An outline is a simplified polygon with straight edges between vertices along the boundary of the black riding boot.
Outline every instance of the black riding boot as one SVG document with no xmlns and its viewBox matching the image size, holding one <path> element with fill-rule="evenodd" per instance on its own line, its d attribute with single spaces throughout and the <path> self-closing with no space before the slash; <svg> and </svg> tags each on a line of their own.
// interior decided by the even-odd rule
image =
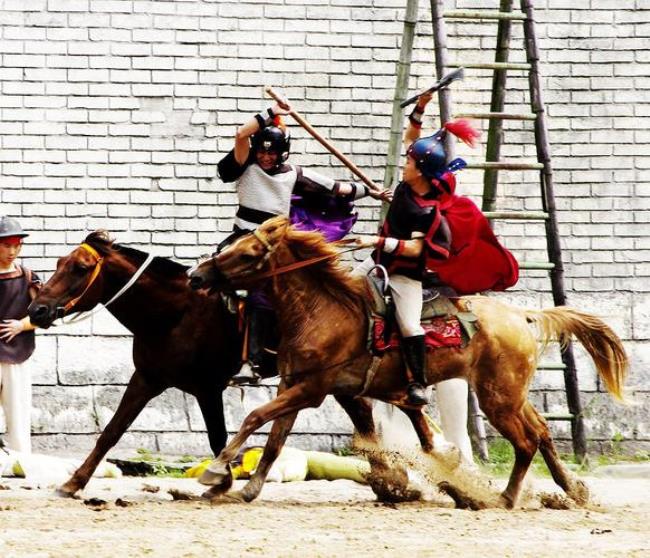
<svg viewBox="0 0 650 558">
<path fill-rule="evenodd" d="M 260 360 L 264 349 L 265 323 L 262 315 L 264 311 L 256 308 L 248 307 L 248 322 L 247 361 L 242 364 L 241 368 L 237 374 L 231 378 L 231 382 L 236 385 L 243 384 L 257 384 L 260 379 L 259 370 Z"/>
<path fill-rule="evenodd" d="M 248 326 L 248 362 L 244 363 L 237 375 L 232 378 L 232 382 L 236 384 L 247 383 L 258 383 L 260 379 L 276 375 L 276 361 L 275 354 L 268 352 L 267 347 L 277 348 L 277 342 L 275 338 L 275 316 L 272 310 L 254 307 L 249 309 Z"/>
<path fill-rule="evenodd" d="M 408 402 L 413 405 L 426 405 L 428 401 L 425 390 L 426 382 L 424 371 L 425 367 L 426 348 L 424 335 L 420 335 L 403 338 L 403 351 L 406 363 L 413 377 L 413 381 L 407 385 Z"/>
</svg>

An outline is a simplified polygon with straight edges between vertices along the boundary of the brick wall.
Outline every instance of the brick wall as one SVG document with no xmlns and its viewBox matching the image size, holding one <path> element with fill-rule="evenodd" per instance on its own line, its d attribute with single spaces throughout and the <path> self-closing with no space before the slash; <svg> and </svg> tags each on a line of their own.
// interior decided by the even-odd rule
<svg viewBox="0 0 650 558">
<path fill-rule="evenodd" d="M 233 189 L 216 178 L 215 163 L 231 146 L 235 127 L 268 103 L 262 97 L 263 84 L 281 87 L 307 119 L 377 181 L 382 179 L 405 0 L 290 0 L 233 2 L 200 0 L 0 0 L 0 142 L 0 213 L 15 216 L 32 232 L 23 254 L 25 264 L 49 277 L 58 256 L 68 253 L 91 229 L 106 228 L 121 242 L 189 263 L 231 230 L 235 199 Z M 650 389 L 650 229 L 647 225 L 650 206 L 650 79 L 650 6 L 640 0 L 592 1 L 578 7 L 565 0 L 538 2 L 537 16 L 545 101 L 547 105 L 568 294 L 571 305 L 603 316 L 624 339 L 633 364 L 629 382 L 641 402 L 647 402 Z M 129 334 L 105 314 L 89 322 L 40 334 L 36 357 L 34 424 L 37 448 L 86 448 L 109 419 L 131 370 Z M 179 392 L 168 392 L 146 410 L 122 442 L 123 447 L 145 446 L 170 451 L 207 451 L 196 403 Z M 583 353 L 579 353 L 579 371 L 590 436 L 599 449 L 621 433 L 630 449 L 649 446 L 648 413 L 643 406 L 627 409 L 611 406 Z M 457 23 L 448 26 L 450 57 L 458 62 L 493 59 L 495 24 Z M 310 412 L 297 427 L 293 443 L 322 447 L 340 444 L 351 428 L 332 404 L 323 412 Z M 503 175 L 499 209 L 540 209 L 536 173 L 512 172 Z M 522 259 L 545 259 L 545 244 L 541 225 L 512 222 L 497 225 L 503 241 Z M 428 2 L 422 2 L 410 89 L 425 88 L 432 80 L 432 42 Z M 292 160 L 341 178 L 350 174 L 319 145 L 295 127 Z M 458 111 L 483 110 L 489 98 L 490 73 L 469 71 L 465 82 L 453 88 Z M 549 305 L 548 281 L 544 272 L 529 272 L 507 298 L 530 306 Z M 564 410 L 561 374 L 547 371 L 536 376 L 533 398 L 545 410 Z M 510 123 L 506 135 L 506 156 L 535 157 L 531 126 Z M 527 80 L 514 74 L 509 79 L 508 110 L 526 111 Z M 357 232 L 373 231 L 378 215 L 378 205 L 363 202 Z M 476 196 L 481 193 L 481 172 L 468 170 L 461 174 L 461 191 Z M 236 391 L 227 395 L 230 428 L 236 427 L 244 414 Z M 497 2 L 448 1 L 448 8 L 492 8 Z M 521 33 L 515 24 L 512 60 L 523 60 Z M 266 388 L 247 395 L 247 406 L 269 396 Z M 483 152 L 458 149 L 467 159 L 480 159 Z M 556 435 L 567 440 L 567 424 L 555 424 Z M 430 116 L 424 126 L 436 126 Z"/>
</svg>

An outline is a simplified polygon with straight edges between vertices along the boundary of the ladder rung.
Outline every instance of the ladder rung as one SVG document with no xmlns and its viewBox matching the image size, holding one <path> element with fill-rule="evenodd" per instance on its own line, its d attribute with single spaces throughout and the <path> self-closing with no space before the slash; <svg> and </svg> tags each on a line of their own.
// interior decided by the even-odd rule
<svg viewBox="0 0 650 558">
<path fill-rule="evenodd" d="M 534 163 L 530 163 L 500 161 L 496 162 L 478 162 L 468 163 L 467 168 L 481 169 L 510 170 L 538 170 L 543 169 L 543 164 L 538 162 Z"/>
<path fill-rule="evenodd" d="M 531 261 L 519 261 L 519 269 L 540 270 L 549 270 L 554 269 L 555 265 L 551 262 Z"/>
<path fill-rule="evenodd" d="M 500 12 L 480 10 L 476 11 L 450 10 L 443 13 L 444 17 L 451 19 L 480 20 L 526 20 L 526 15 L 520 12 Z"/>
<path fill-rule="evenodd" d="M 517 120 L 528 120 L 532 121 L 536 119 L 536 115 L 532 113 L 526 114 L 518 114 L 499 112 L 479 112 L 477 113 L 463 113 L 455 114 L 453 118 L 465 118 L 488 119 Z"/>
<path fill-rule="evenodd" d="M 549 214 L 545 212 L 535 212 L 513 211 L 487 211 L 483 214 L 489 219 L 516 220 L 545 220 L 549 218 Z"/>
<path fill-rule="evenodd" d="M 565 414 L 557 413 L 543 413 L 541 414 L 546 420 L 557 421 L 570 421 L 574 420 L 574 415 L 569 413 Z"/>
<path fill-rule="evenodd" d="M 449 68 L 460 68 L 458 67 L 477 69 L 508 70 L 530 70 L 531 65 L 527 63 L 494 62 L 492 63 L 478 63 L 448 64 Z"/>
<path fill-rule="evenodd" d="M 566 369 L 566 365 L 562 363 L 558 363 L 560 364 L 538 364 L 537 366 L 537 370 L 562 370 Z"/>
</svg>

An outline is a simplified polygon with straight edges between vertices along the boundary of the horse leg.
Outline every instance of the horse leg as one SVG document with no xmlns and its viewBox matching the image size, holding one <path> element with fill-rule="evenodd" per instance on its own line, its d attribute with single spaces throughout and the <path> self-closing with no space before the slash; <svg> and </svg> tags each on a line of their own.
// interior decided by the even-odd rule
<svg viewBox="0 0 650 558">
<path fill-rule="evenodd" d="M 288 389 L 268 403 L 261 406 L 250 413 L 243 422 L 238 432 L 229 443 L 212 462 L 198 480 L 203 484 L 214 486 L 204 496 L 214 497 L 226 492 L 231 486 L 233 481 L 229 463 L 236 457 L 240 448 L 249 436 L 269 421 L 295 413 L 306 407 L 317 406 L 323 401 L 325 394 L 320 391 L 316 392 L 308 390 L 304 384 L 298 384 Z"/>
<path fill-rule="evenodd" d="M 253 475 L 240 492 L 229 494 L 232 497 L 247 502 L 251 502 L 260 494 L 269 472 L 273 464 L 279 455 L 290 432 L 296 419 L 298 412 L 286 415 L 275 420 L 273 424 L 260 461 Z M 283 382 L 278 388 L 278 394 L 281 394 L 286 388 Z"/>
<path fill-rule="evenodd" d="M 415 430 L 421 445 L 422 449 L 425 453 L 431 453 L 434 451 L 433 434 L 422 410 L 404 407 L 399 407 L 402 412 L 409 418 Z"/>
<path fill-rule="evenodd" d="M 571 498 L 579 505 L 585 505 L 589 500 L 589 489 L 583 481 L 574 477 L 571 473 L 562 463 L 559 458 L 548 427 L 545 420 L 528 401 L 524 407 L 524 412 L 529 421 L 537 431 L 540 442 L 539 449 L 555 482 L 564 490 L 567 495 Z"/>
<path fill-rule="evenodd" d="M 372 413 L 372 405 L 367 399 L 340 395 L 334 397 L 350 418 L 359 437 L 371 447 L 368 453 L 368 460 L 371 467 L 371 472 L 367 480 L 378 500 L 388 502 L 398 502 L 418 500 L 422 496 L 419 491 L 408 489 L 408 475 L 404 468 L 395 464 L 389 464 L 384 455 L 374 449 L 379 444 Z"/>
<path fill-rule="evenodd" d="M 479 388 L 478 393 L 480 404 L 490 422 L 513 446 L 515 454 L 515 462 L 506 489 L 502 492 L 501 497 L 506 508 L 512 509 L 516 503 L 520 493 L 523 480 L 540 442 L 539 436 L 534 427 L 527 418 L 525 410 L 526 401 L 519 410 L 492 404 L 489 399 L 490 395 Z"/>
<path fill-rule="evenodd" d="M 213 395 L 214 390 L 212 385 L 209 389 L 206 387 L 201 390 L 201 394 L 196 396 L 206 427 L 210 446 L 215 456 L 219 454 L 226 444 L 227 434 L 223 409 L 223 403 L 222 394 Z"/>
<path fill-rule="evenodd" d="M 162 392 L 163 388 L 150 385 L 136 369 L 129 383 L 115 413 L 99 437 L 94 448 L 83 463 L 75 472 L 70 479 L 57 490 L 57 494 L 70 497 L 85 487 L 99 463 L 109 450 L 114 446 L 150 400 Z"/>
<path fill-rule="evenodd" d="M 236 499 L 246 502 L 250 502 L 256 498 L 260 494 L 269 472 L 273 464 L 279 455 L 290 432 L 297 417 L 298 413 L 294 412 L 279 418 L 275 420 L 266 443 L 262 457 L 255 472 L 247 483 L 240 492 L 228 495 Z"/>
</svg>

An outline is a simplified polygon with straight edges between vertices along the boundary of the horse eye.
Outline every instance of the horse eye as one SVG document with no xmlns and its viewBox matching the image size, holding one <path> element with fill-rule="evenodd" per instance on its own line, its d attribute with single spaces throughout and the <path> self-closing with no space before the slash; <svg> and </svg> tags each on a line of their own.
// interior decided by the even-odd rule
<svg viewBox="0 0 650 558">
<path fill-rule="evenodd" d="M 257 256 L 255 255 L 244 253 L 240 255 L 240 259 L 246 262 L 251 262 L 256 260 L 257 258 Z"/>
<path fill-rule="evenodd" d="M 88 272 L 90 268 L 79 263 L 75 263 L 73 267 L 73 273 L 74 273 L 78 275 L 83 275 L 87 273 Z"/>
</svg>

